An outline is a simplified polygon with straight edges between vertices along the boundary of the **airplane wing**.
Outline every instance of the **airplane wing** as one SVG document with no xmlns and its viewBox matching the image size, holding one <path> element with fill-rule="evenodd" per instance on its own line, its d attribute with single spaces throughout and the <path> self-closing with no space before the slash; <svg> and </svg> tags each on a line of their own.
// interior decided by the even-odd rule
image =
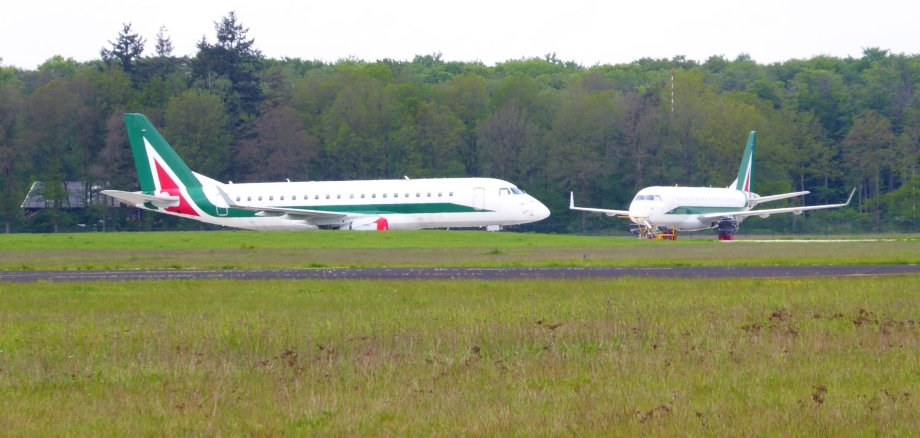
<svg viewBox="0 0 920 438">
<path fill-rule="evenodd" d="M 802 214 L 803 211 L 845 207 L 851 202 L 856 190 L 855 188 L 851 192 L 846 203 L 809 206 L 804 206 L 781 208 L 757 210 L 751 210 L 743 212 L 716 212 L 699 215 L 704 219 L 717 219 L 726 216 L 732 216 L 739 218 L 754 216 L 759 216 L 765 218 L 773 214 L 787 213 Z"/>
<path fill-rule="evenodd" d="M 318 210 L 300 209 L 279 207 L 257 206 L 248 206 L 237 204 L 220 186 L 216 186 L 217 190 L 229 207 L 256 212 L 256 216 L 290 216 L 291 219 L 304 220 L 327 219 L 338 219 L 349 215 L 349 213 L 333 212 Z"/>
<path fill-rule="evenodd" d="M 593 212 L 606 214 L 608 216 L 619 216 L 628 217 L 630 212 L 623 210 L 616 210 L 593 208 L 575 207 L 574 202 L 574 196 L 573 192 L 570 192 L 570 209 L 573 210 Z"/>
<path fill-rule="evenodd" d="M 799 191 L 801 192 L 796 192 L 780 194 L 776 195 L 765 196 L 761 196 L 751 200 L 756 203 L 763 203 L 768 202 L 800 196 L 809 194 L 811 191 Z"/>
<path fill-rule="evenodd" d="M 132 206 L 150 203 L 159 208 L 165 208 L 178 206 L 180 198 L 176 196 L 162 194 L 154 195 L 150 195 L 139 192 L 128 192 L 116 190 L 103 190 L 99 193 L 115 198 L 124 203 Z"/>
</svg>

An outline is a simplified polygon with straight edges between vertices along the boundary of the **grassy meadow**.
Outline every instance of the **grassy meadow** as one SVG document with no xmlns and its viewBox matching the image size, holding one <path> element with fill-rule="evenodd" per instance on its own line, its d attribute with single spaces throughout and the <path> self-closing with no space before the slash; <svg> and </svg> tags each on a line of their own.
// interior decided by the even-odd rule
<svg viewBox="0 0 920 438">
<path fill-rule="evenodd" d="M 561 266 L 788 265 L 920 263 L 920 237 L 901 236 L 868 241 L 759 243 L 739 241 L 729 243 L 719 242 L 712 238 L 671 241 L 646 241 L 637 239 L 591 236 L 427 230 L 423 231 L 357 232 L 258 232 L 236 231 L 128 233 L 18 234 L 0 235 L 0 269 L 9 270 L 67 269 L 198 268 L 238 269 L 247 268 L 374 267 L 454 266 L 461 267 Z"/>
<path fill-rule="evenodd" d="M 614 432 L 621 435 L 909 435 L 920 431 L 920 280 L 915 275 L 837 279 L 754 279 L 698 280 L 636 279 L 561 281 L 189 281 L 88 283 L 0 283 L 0 421 L 4 435 L 56 436 L 65 435 L 284 435 L 447 434 L 462 431 L 476 435 L 596 435 Z"/>
</svg>

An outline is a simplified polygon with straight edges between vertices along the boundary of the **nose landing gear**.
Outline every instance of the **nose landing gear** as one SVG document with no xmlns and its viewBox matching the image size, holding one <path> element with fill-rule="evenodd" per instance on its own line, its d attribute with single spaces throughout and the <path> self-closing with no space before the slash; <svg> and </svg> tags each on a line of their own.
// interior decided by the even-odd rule
<svg viewBox="0 0 920 438">
<path fill-rule="evenodd" d="M 644 238 L 652 240 L 677 240 L 677 231 L 676 227 L 667 227 L 663 226 L 655 227 L 647 222 L 642 223 L 630 223 L 630 232 L 639 238 Z"/>
</svg>

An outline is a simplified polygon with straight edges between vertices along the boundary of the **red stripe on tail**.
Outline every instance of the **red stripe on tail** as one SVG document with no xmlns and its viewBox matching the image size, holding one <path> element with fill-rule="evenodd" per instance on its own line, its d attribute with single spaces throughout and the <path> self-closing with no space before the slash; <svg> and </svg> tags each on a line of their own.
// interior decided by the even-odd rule
<svg viewBox="0 0 920 438">
<path fill-rule="evenodd" d="M 166 193 L 170 195 L 179 197 L 179 205 L 176 207 L 169 207 L 165 209 L 166 211 L 194 216 L 199 216 L 199 214 L 195 211 L 187 200 L 182 194 L 178 185 L 167 173 L 156 159 L 154 159 L 157 173 L 161 188 L 161 193 Z"/>
</svg>

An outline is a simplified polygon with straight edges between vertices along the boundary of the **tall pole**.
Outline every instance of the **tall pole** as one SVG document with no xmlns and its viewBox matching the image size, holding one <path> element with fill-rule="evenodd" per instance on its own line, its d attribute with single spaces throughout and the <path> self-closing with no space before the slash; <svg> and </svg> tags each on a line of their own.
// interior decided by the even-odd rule
<svg viewBox="0 0 920 438">
<path fill-rule="evenodd" d="M 673 120 L 674 112 L 674 101 L 675 79 L 675 73 L 673 68 L 672 67 L 670 74 L 671 72 L 671 97 L 670 101 L 671 105 L 671 116 Z"/>
</svg>

